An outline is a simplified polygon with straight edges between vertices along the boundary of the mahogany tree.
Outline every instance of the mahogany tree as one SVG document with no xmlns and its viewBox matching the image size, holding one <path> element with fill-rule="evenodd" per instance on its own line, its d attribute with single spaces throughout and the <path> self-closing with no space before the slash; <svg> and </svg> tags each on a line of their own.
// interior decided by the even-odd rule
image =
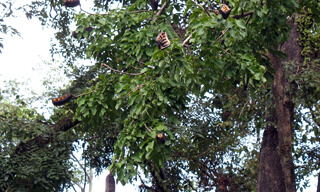
<svg viewBox="0 0 320 192">
<path fill-rule="evenodd" d="M 52 1 L 43 6 L 51 6 L 57 20 L 45 21 L 60 30 L 56 35 L 60 43 L 52 49 L 53 53 L 61 53 L 70 64 L 77 58 L 87 57 L 96 63 L 83 71 L 72 64 L 75 80 L 68 90 L 72 92 L 83 93 L 67 111 L 75 113 L 74 121 L 78 121 L 82 124 L 74 128 L 74 132 L 86 143 L 86 150 L 83 155 L 89 162 L 90 166 L 99 172 L 108 167 L 122 184 L 138 180 L 142 183 L 139 187 L 141 191 L 188 191 L 192 190 L 211 191 L 286 191 L 291 192 L 304 187 L 303 179 L 319 169 L 319 151 L 315 146 L 319 144 L 319 113 L 318 109 L 319 89 L 319 23 L 320 4 L 316 1 L 224 1 L 224 3 L 192 0 L 184 1 L 161 1 L 156 9 L 155 1 L 94 1 L 95 8 L 83 7 L 66 8 L 61 1 Z M 76 37 L 72 36 L 71 30 L 66 30 L 72 21 L 76 21 Z"/>
</svg>

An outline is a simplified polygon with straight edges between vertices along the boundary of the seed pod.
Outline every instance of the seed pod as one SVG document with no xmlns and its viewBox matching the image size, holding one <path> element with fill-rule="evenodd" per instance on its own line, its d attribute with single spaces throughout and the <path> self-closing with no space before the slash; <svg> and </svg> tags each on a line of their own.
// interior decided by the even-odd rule
<svg viewBox="0 0 320 192">
<path fill-rule="evenodd" d="M 156 11 L 158 7 L 159 0 L 150 0 L 150 3 L 153 11 Z"/>
<path fill-rule="evenodd" d="M 227 19 L 231 11 L 231 9 L 225 4 L 223 4 L 220 9 L 219 11 L 222 16 L 223 19 Z"/>
<path fill-rule="evenodd" d="M 166 32 L 160 32 L 156 38 L 157 45 L 160 50 L 166 49 L 166 48 L 170 47 L 171 44 L 169 40 Z"/>
<path fill-rule="evenodd" d="M 64 5 L 67 7 L 74 7 L 80 5 L 80 0 L 64 0 Z"/>
<path fill-rule="evenodd" d="M 53 105 L 57 106 L 62 105 L 66 103 L 72 99 L 73 95 L 70 93 L 68 93 L 66 94 L 61 97 L 56 98 L 52 99 L 52 101 Z"/>
<path fill-rule="evenodd" d="M 75 31 L 72 31 L 72 36 L 77 39 L 78 35 L 79 34 Z M 86 30 L 84 31 L 88 31 L 89 33 L 94 29 L 92 27 L 88 27 L 84 29 Z M 82 35 L 81 38 L 82 39 L 85 37 Z"/>
<path fill-rule="evenodd" d="M 113 175 L 111 174 L 113 173 L 111 173 L 107 175 L 106 180 L 106 188 L 105 192 L 115 192 L 115 180 Z"/>
<path fill-rule="evenodd" d="M 165 144 L 166 140 L 165 135 L 162 133 L 158 133 L 157 136 L 156 136 L 159 141 L 163 144 Z"/>
</svg>

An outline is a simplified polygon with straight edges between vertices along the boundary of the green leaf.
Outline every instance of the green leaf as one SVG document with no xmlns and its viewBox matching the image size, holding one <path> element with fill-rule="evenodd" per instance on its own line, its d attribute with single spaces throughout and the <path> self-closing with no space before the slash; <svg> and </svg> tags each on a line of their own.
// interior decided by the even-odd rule
<svg viewBox="0 0 320 192">
<path fill-rule="evenodd" d="M 148 152 L 152 151 L 154 148 L 154 141 L 151 142 L 147 145 L 146 150 Z"/>
<path fill-rule="evenodd" d="M 246 28 L 245 23 L 243 20 L 239 19 L 237 19 L 236 21 L 235 19 L 237 26 L 238 26 L 243 29 L 245 29 Z"/>
<path fill-rule="evenodd" d="M 167 126 L 163 125 L 164 124 L 159 124 L 156 128 L 157 131 L 160 131 L 167 130 Z"/>
<path fill-rule="evenodd" d="M 152 131 L 151 133 L 151 137 L 154 138 L 156 138 L 157 132 L 156 131 Z"/>
</svg>

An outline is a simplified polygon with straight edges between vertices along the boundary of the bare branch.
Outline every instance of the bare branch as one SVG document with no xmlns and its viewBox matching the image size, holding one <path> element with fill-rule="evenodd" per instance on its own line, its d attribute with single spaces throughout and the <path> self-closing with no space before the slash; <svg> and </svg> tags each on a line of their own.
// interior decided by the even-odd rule
<svg viewBox="0 0 320 192">
<path fill-rule="evenodd" d="M 128 73 L 117 70 L 112 68 L 106 64 L 105 63 L 101 63 L 102 66 L 105 66 L 109 69 L 118 73 L 123 74 L 134 76 L 136 76 L 141 75 L 146 73 L 147 72 L 137 73 Z"/>
<path fill-rule="evenodd" d="M 230 28 L 227 29 L 222 32 L 222 33 L 215 41 L 212 45 L 214 45 L 217 41 L 221 39 L 222 37 Z"/>
<path fill-rule="evenodd" d="M 183 46 L 191 39 L 192 35 L 191 33 L 183 42 L 182 44 Z"/>
<path fill-rule="evenodd" d="M 240 15 L 230 15 L 229 17 L 233 18 L 238 19 L 248 16 L 252 16 L 253 14 L 253 12 L 252 11 L 248 11 L 250 12 L 243 13 Z"/>
<path fill-rule="evenodd" d="M 214 18 L 203 6 L 199 4 L 194 0 L 191 1 L 195 3 L 195 4 L 203 9 L 203 12 L 204 10 L 206 14 L 212 18 Z"/>
</svg>

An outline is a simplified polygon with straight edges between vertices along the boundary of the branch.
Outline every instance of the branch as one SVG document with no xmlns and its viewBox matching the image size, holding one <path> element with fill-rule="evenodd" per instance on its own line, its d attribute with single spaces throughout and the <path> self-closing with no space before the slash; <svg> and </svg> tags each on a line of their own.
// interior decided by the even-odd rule
<svg viewBox="0 0 320 192">
<path fill-rule="evenodd" d="M 191 39 L 192 35 L 191 33 L 183 42 L 182 44 L 183 46 Z"/>
<path fill-rule="evenodd" d="M 85 93 L 75 96 L 74 97 L 76 98 L 86 95 L 90 94 L 98 90 L 99 88 L 95 89 L 95 90 Z"/>
<path fill-rule="evenodd" d="M 169 0 L 168 0 L 166 1 L 165 1 L 161 8 L 159 10 L 156 14 L 156 17 L 152 20 L 155 21 L 159 18 L 157 17 L 160 16 L 166 7 L 169 3 Z"/>
<path fill-rule="evenodd" d="M 214 45 L 217 41 L 221 39 L 222 37 L 230 28 L 227 29 L 222 32 L 222 33 L 215 41 L 212 45 Z"/>
<path fill-rule="evenodd" d="M 109 69 L 113 71 L 117 72 L 121 74 L 131 75 L 132 76 L 136 76 L 141 75 L 146 73 L 147 72 L 137 73 L 128 73 L 117 70 L 112 68 L 106 64 L 105 63 L 101 63 L 101 66 L 105 66 Z"/>
<path fill-rule="evenodd" d="M 151 134 L 151 130 L 146 126 L 148 125 L 144 124 L 145 127 Z"/>
<path fill-rule="evenodd" d="M 243 13 L 240 15 L 230 15 L 229 17 L 237 19 L 239 19 L 250 15 L 251 17 L 253 14 L 253 12 L 252 11 L 248 11 L 250 12 Z"/>
<path fill-rule="evenodd" d="M 83 168 L 83 166 L 80 162 L 75 156 L 73 153 L 71 154 L 75 161 L 76 159 L 77 162 L 86 174 L 89 175 L 86 170 L 84 166 Z M 92 178 L 91 177 L 87 177 L 89 178 L 89 181 L 90 183 Z"/>
<path fill-rule="evenodd" d="M 51 140 L 53 135 L 61 131 L 66 131 L 77 125 L 77 124 L 81 122 L 77 120 L 73 121 L 73 116 L 65 118 L 64 118 L 54 125 L 52 132 L 48 133 L 44 133 L 43 135 L 39 135 L 34 138 L 24 142 L 21 141 L 16 148 L 14 152 L 11 156 L 13 157 L 13 156 L 21 154 L 29 151 L 32 150 L 34 151 L 35 149 L 34 145 L 38 146 L 37 147 L 37 148 L 41 148 L 47 145 Z"/>
<path fill-rule="evenodd" d="M 195 3 L 195 4 L 203 9 L 203 12 L 204 10 L 206 14 L 212 18 L 214 18 L 203 6 L 199 4 L 194 0 L 191 1 Z"/>
</svg>

